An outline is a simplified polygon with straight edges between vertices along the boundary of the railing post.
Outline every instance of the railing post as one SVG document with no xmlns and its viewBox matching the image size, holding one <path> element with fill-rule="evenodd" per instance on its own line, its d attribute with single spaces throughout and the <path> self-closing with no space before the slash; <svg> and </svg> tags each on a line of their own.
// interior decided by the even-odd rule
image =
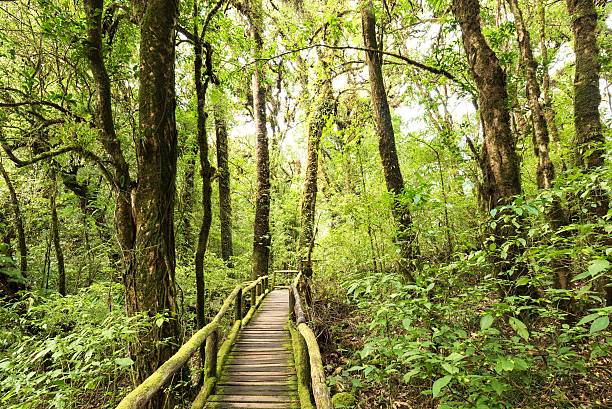
<svg viewBox="0 0 612 409">
<path fill-rule="evenodd" d="M 242 317 L 243 312 L 242 303 L 242 289 L 240 289 L 236 297 L 235 306 L 235 320 L 237 321 L 242 320 L 243 316 Z"/>
<path fill-rule="evenodd" d="M 289 292 L 289 309 L 290 317 L 291 321 L 295 322 L 295 298 L 292 287 L 290 287 Z"/>
<path fill-rule="evenodd" d="M 206 341 L 206 354 L 205 375 L 205 379 L 209 379 L 218 375 L 216 370 L 217 366 L 218 340 L 218 329 L 215 328 L 215 330 L 211 332 Z"/>
<path fill-rule="evenodd" d="M 256 302 L 256 291 L 255 287 L 252 287 L 250 291 L 250 299 L 251 307 L 255 306 Z"/>
<path fill-rule="evenodd" d="M 258 297 L 260 296 L 262 292 L 261 290 L 262 284 L 262 280 L 258 281 L 255 287 L 256 289 L 256 296 Z"/>
</svg>

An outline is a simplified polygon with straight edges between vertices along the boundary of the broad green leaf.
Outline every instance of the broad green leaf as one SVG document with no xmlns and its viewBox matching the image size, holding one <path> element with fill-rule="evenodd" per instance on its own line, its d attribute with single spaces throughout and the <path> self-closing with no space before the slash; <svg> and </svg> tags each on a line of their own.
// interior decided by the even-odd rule
<svg viewBox="0 0 612 409">
<path fill-rule="evenodd" d="M 434 382 L 434 383 L 432 387 L 432 394 L 434 398 L 440 395 L 442 388 L 443 388 L 450 383 L 449 382 L 453 379 L 452 375 L 447 375 L 443 377 L 438 379 Z"/>
<path fill-rule="evenodd" d="M 480 323 L 480 327 L 481 331 L 485 330 L 491 327 L 491 326 L 494 321 L 494 317 L 491 315 L 483 315 L 485 316 L 481 317 Z"/>
<path fill-rule="evenodd" d="M 442 368 L 451 374 L 455 374 L 459 372 L 459 368 L 453 365 L 446 362 L 445 362 L 441 364 Z"/>
<path fill-rule="evenodd" d="M 529 333 L 526 326 L 523 322 L 518 319 L 514 317 L 510 317 L 509 322 L 511 326 L 517 333 L 520 337 L 527 341 L 529 338 Z"/>
<path fill-rule="evenodd" d="M 582 318 L 577 324 L 579 326 L 583 325 L 594 320 L 600 316 L 598 313 L 592 313 L 594 314 L 590 314 Z"/>
<path fill-rule="evenodd" d="M 594 320 L 591 326 L 589 331 L 591 334 L 597 332 L 601 331 L 607 328 L 609 324 L 609 317 L 607 316 L 601 316 Z"/>
<path fill-rule="evenodd" d="M 456 352 L 452 352 L 449 356 L 446 357 L 446 360 L 455 361 L 455 362 L 460 360 L 464 358 L 465 356 L 461 354 Z"/>
<path fill-rule="evenodd" d="M 604 259 L 597 259 L 592 261 L 588 268 L 588 270 L 592 276 L 594 276 L 601 272 L 608 270 L 610 267 L 610 263 L 608 260 Z"/>
<path fill-rule="evenodd" d="M 402 320 L 402 324 L 403 328 L 407 330 L 411 329 L 412 320 L 409 318 L 405 318 Z"/>
<path fill-rule="evenodd" d="M 134 362 L 131 358 L 127 357 L 123 358 L 119 358 L 115 359 L 115 363 L 120 366 L 125 367 L 127 367 L 133 364 Z"/>
</svg>

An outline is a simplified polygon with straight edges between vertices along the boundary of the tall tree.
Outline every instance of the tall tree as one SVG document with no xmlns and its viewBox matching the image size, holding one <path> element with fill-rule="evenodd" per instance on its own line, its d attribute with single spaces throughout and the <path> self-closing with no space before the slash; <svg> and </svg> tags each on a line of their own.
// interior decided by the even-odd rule
<svg viewBox="0 0 612 409">
<path fill-rule="evenodd" d="M 453 12 L 461 27 L 463 43 L 472 75 L 477 86 L 480 115 L 484 134 L 482 152 L 478 157 L 484 178 L 481 195 L 484 209 L 489 211 L 497 206 L 509 203 L 515 195 L 521 194 L 521 183 L 519 162 L 515 149 L 515 141 L 511 132 L 505 74 L 497 57 L 488 44 L 481 30 L 480 19 L 480 5 L 478 0 L 454 0 L 452 6 Z M 518 248 L 511 246 L 508 250 L 508 256 L 504 258 L 494 254 L 492 261 L 503 278 L 508 279 L 508 292 L 517 295 L 536 295 L 533 287 L 528 284 L 524 285 L 515 284 L 516 280 L 525 274 L 526 268 L 518 259 Z M 491 232 L 498 248 L 508 239 L 521 233 L 509 222 L 500 216 Z"/>
<path fill-rule="evenodd" d="M 513 15 L 516 28 L 519 47 L 526 83 L 526 92 L 529 105 L 532 113 L 533 131 L 533 146 L 535 154 L 538 159 L 537 174 L 537 183 L 539 188 L 544 189 L 552 187 L 552 183 L 555 175 L 554 166 L 549 154 L 549 132 L 544 110 L 539 100 L 540 94 L 540 85 L 537 76 L 537 64 L 533 55 L 530 38 L 530 34 L 524 22 L 522 13 L 517 0 L 507 0 Z"/>
<path fill-rule="evenodd" d="M 96 123 L 99 129 L 99 138 L 113 169 L 106 174 L 115 190 L 115 223 L 118 239 L 123 251 L 125 268 L 126 308 L 129 315 L 144 311 L 150 315 L 167 314 L 168 318 L 163 324 L 141 334 L 140 341 L 131 345 L 130 352 L 136 364 L 137 378 L 141 382 L 175 351 L 179 325 L 176 315 L 174 212 L 177 149 L 177 135 L 175 119 L 175 82 L 174 69 L 175 47 L 175 28 L 178 6 L 177 0 L 133 1 L 133 13 L 140 26 L 139 120 L 136 144 L 137 181 L 131 179 L 128 163 L 116 134 L 112 111 L 112 99 L 110 79 L 105 66 L 102 43 L 102 26 L 103 0 L 85 0 L 88 40 L 86 50 L 93 76 L 96 93 Z M 153 405 L 162 406 L 161 397 Z"/>
<path fill-rule="evenodd" d="M 601 98 L 599 87 L 599 75 L 600 67 L 597 43 L 597 11 L 593 0 L 567 0 L 567 5 L 571 18 L 574 41 L 575 65 L 574 90 L 574 118 L 575 134 L 577 149 L 575 159 L 577 166 L 588 172 L 603 165 L 605 152 L 603 145 L 605 140 L 602 130 L 599 109 Z M 593 212 L 600 217 L 605 215 L 608 210 L 608 198 L 601 192 L 595 192 L 594 198 L 598 203 Z"/>
<path fill-rule="evenodd" d="M 412 279 L 412 272 L 416 267 L 419 251 L 410 211 L 399 197 L 405 186 L 398 159 L 395 142 L 395 138 L 387 95 L 385 88 L 382 70 L 383 56 L 379 49 L 376 32 L 376 22 L 371 0 L 360 0 L 362 23 L 362 30 L 366 54 L 370 82 L 372 106 L 379 142 L 379 151 L 382 163 L 387 190 L 393 197 L 393 214 L 399 226 L 396 238 L 401 254 L 401 264 L 404 274 Z"/>
<path fill-rule="evenodd" d="M 317 85 L 318 96 L 309 116 L 308 125 L 307 162 L 303 191 L 301 214 L 301 232 L 299 240 L 300 256 L 302 262 L 305 260 L 307 271 L 311 272 L 311 255 L 314 247 L 315 231 L 315 215 L 318 185 L 317 187 L 319 156 L 319 149 L 322 135 L 328 119 L 334 114 L 334 99 L 332 91 L 332 86 L 327 68 L 324 65 L 323 70 L 326 72 L 322 81 L 319 81 Z"/>
<path fill-rule="evenodd" d="M 214 113 L 216 141 L 217 166 L 218 178 L 220 231 L 221 241 L 221 255 L 226 264 L 231 267 L 231 258 L 233 254 L 232 225 L 231 191 L 230 187 L 229 150 L 228 146 L 227 123 L 225 114 L 220 107 L 216 107 Z"/>
<path fill-rule="evenodd" d="M 204 42 L 203 38 L 206 29 L 205 25 L 200 33 L 197 2 L 194 0 L 194 29 L 193 33 L 194 55 L 194 79 L 197 103 L 197 142 L 199 151 L 200 171 L 202 182 L 202 201 L 203 213 L 195 256 L 196 297 L 196 309 L 197 323 L 200 328 L 205 325 L 205 304 L 204 258 L 207 248 L 209 235 L 212 222 L 212 204 L 211 200 L 212 192 L 211 182 L 213 171 L 208 158 L 209 153 L 208 138 L 206 127 L 207 115 L 205 111 L 206 94 L 209 82 L 212 76 L 210 71 L 203 73 Z M 210 63 L 212 51 L 210 45 L 206 45 L 206 54 L 207 66 L 210 67 Z M 207 75 L 204 81 L 203 74 Z"/>
<path fill-rule="evenodd" d="M 252 80 L 253 107 L 256 135 L 257 182 L 252 261 L 252 274 L 254 278 L 268 274 L 271 238 L 269 221 L 270 209 L 270 163 L 266 122 L 266 97 L 265 74 L 265 62 L 260 60 L 263 48 L 263 9 L 261 0 L 251 1 L 249 13 L 251 35 L 254 45 L 253 52 L 255 59 L 254 70 Z"/>
</svg>

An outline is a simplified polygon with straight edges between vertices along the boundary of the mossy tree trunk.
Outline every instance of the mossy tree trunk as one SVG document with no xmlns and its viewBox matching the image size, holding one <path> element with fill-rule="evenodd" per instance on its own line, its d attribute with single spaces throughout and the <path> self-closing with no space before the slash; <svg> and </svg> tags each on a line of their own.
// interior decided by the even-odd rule
<svg viewBox="0 0 612 409">
<path fill-rule="evenodd" d="M 367 51 L 366 55 L 371 93 L 372 106 L 379 142 L 379 149 L 387 190 L 393 197 L 393 214 L 398 226 L 398 231 L 396 237 L 400 250 L 401 261 L 400 265 L 403 272 L 409 279 L 413 280 L 412 272 L 416 269 L 418 263 L 419 249 L 410 211 L 400 198 L 405 187 L 396 150 L 394 130 L 382 72 L 383 57 L 381 53 L 374 51 Z M 362 31 L 365 47 L 371 50 L 379 50 L 376 32 L 376 23 L 371 0 L 360 0 L 362 23 Z"/>
<path fill-rule="evenodd" d="M 256 131 L 256 146 L 257 180 L 252 261 L 252 278 L 268 274 L 271 238 L 269 218 L 270 212 L 270 163 L 266 122 L 265 61 L 256 61 L 252 78 L 253 108 Z M 263 9 L 261 1 L 254 1 L 250 6 L 250 12 L 251 36 L 254 43 L 254 56 L 257 60 L 261 55 L 263 48 Z"/>
<path fill-rule="evenodd" d="M 532 114 L 533 130 L 533 146 L 535 154 L 538 159 L 537 172 L 537 184 L 540 189 L 547 189 L 551 187 L 555 174 L 554 167 L 549 154 L 549 132 L 544 110 L 539 99 L 541 90 L 539 82 L 537 78 L 537 64 L 533 55 L 530 38 L 530 34 L 524 23 L 523 16 L 517 0 L 507 0 L 514 17 L 521 59 L 525 76 L 526 84 L 526 92 L 529 105 Z"/>
<path fill-rule="evenodd" d="M 333 97 L 331 81 L 327 73 L 317 88 L 319 93 L 312 108 L 308 123 L 308 135 L 306 171 L 303 190 L 301 213 L 301 232 L 299 240 L 299 252 L 301 261 L 306 263 L 302 265 L 306 268 L 305 273 L 310 276 L 312 272 L 311 265 L 311 255 L 314 247 L 315 233 L 315 222 L 316 204 L 318 187 L 317 183 L 318 177 L 319 149 L 323 132 L 329 118 L 334 115 L 335 102 Z"/>
<path fill-rule="evenodd" d="M 480 19 L 480 5 L 478 0 L 454 0 L 452 6 L 453 12 L 461 27 L 463 43 L 471 73 L 475 81 L 478 92 L 480 114 L 484 135 L 484 139 L 479 161 L 484 180 L 481 193 L 484 209 L 488 212 L 497 206 L 510 203 L 514 196 L 521 194 L 520 164 L 515 149 L 515 141 L 511 130 L 505 74 L 497 57 L 488 44 L 481 30 Z M 501 257 L 498 252 L 492 252 L 491 261 L 496 267 L 501 277 L 506 279 L 508 284 L 503 290 L 510 294 L 532 296 L 537 293 L 531 285 L 517 285 L 516 281 L 526 274 L 526 266 L 518 260 L 520 250 L 514 244 L 508 251 L 507 257 Z M 495 226 L 490 230 L 498 249 L 509 239 L 522 234 L 512 223 L 503 221 L 503 215 L 499 214 Z"/>
<path fill-rule="evenodd" d="M 231 191 L 230 186 L 231 182 L 229 164 L 229 154 L 227 128 L 227 123 L 225 115 L 221 108 L 216 108 L 214 114 L 215 118 L 216 147 L 219 197 L 219 214 L 220 222 L 221 252 L 222 258 L 227 265 L 231 267 L 231 258 L 233 254 L 232 225 Z"/>
</svg>

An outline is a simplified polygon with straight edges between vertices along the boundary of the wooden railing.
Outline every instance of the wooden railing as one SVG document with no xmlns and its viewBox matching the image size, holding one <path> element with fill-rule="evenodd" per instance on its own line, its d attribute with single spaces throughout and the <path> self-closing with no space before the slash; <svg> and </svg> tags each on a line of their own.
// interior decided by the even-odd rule
<svg viewBox="0 0 612 409">
<path fill-rule="evenodd" d="M 290 319 L 295 328 L 291 328 L 298 381 L 298 392 L 302 409 L 313 408 L 310 398 L 311 392 L 317 409 L 333 409 L 329 392 L 327 388 L 321 354 L 315 334 L 307 324 L 307 319 L 305 313 L 301 289 L 308 291 L 308 279 L 299 273 L 292 282 L 289 294 Z"/>
<path fill-rule="evenodd" d="M 123 399 L 115 409 L 138 409 L 147 404 L 151 399 L 190 359 L 205 344 L 204 384 L 192 405 L 192 409 L 201 409 L 216 384 L 217 378 L 225 359 L 237 337 L 240 328 L 246 325 L 269 290 L 269 283 L 268 276 L 263 276 L 251 282 L 236 286 L 225 300 L 219 311 L 211 322 L 195 333 L 177 352 Z M 233 324 L 222 345 L 219 347 L 219 336 L 221 321 L 230 308 L 233 302 L 235 313 Z M 243 308 L 245 299 L 248 295 L 251 307 L 247 310 Z"/>
</svg>

